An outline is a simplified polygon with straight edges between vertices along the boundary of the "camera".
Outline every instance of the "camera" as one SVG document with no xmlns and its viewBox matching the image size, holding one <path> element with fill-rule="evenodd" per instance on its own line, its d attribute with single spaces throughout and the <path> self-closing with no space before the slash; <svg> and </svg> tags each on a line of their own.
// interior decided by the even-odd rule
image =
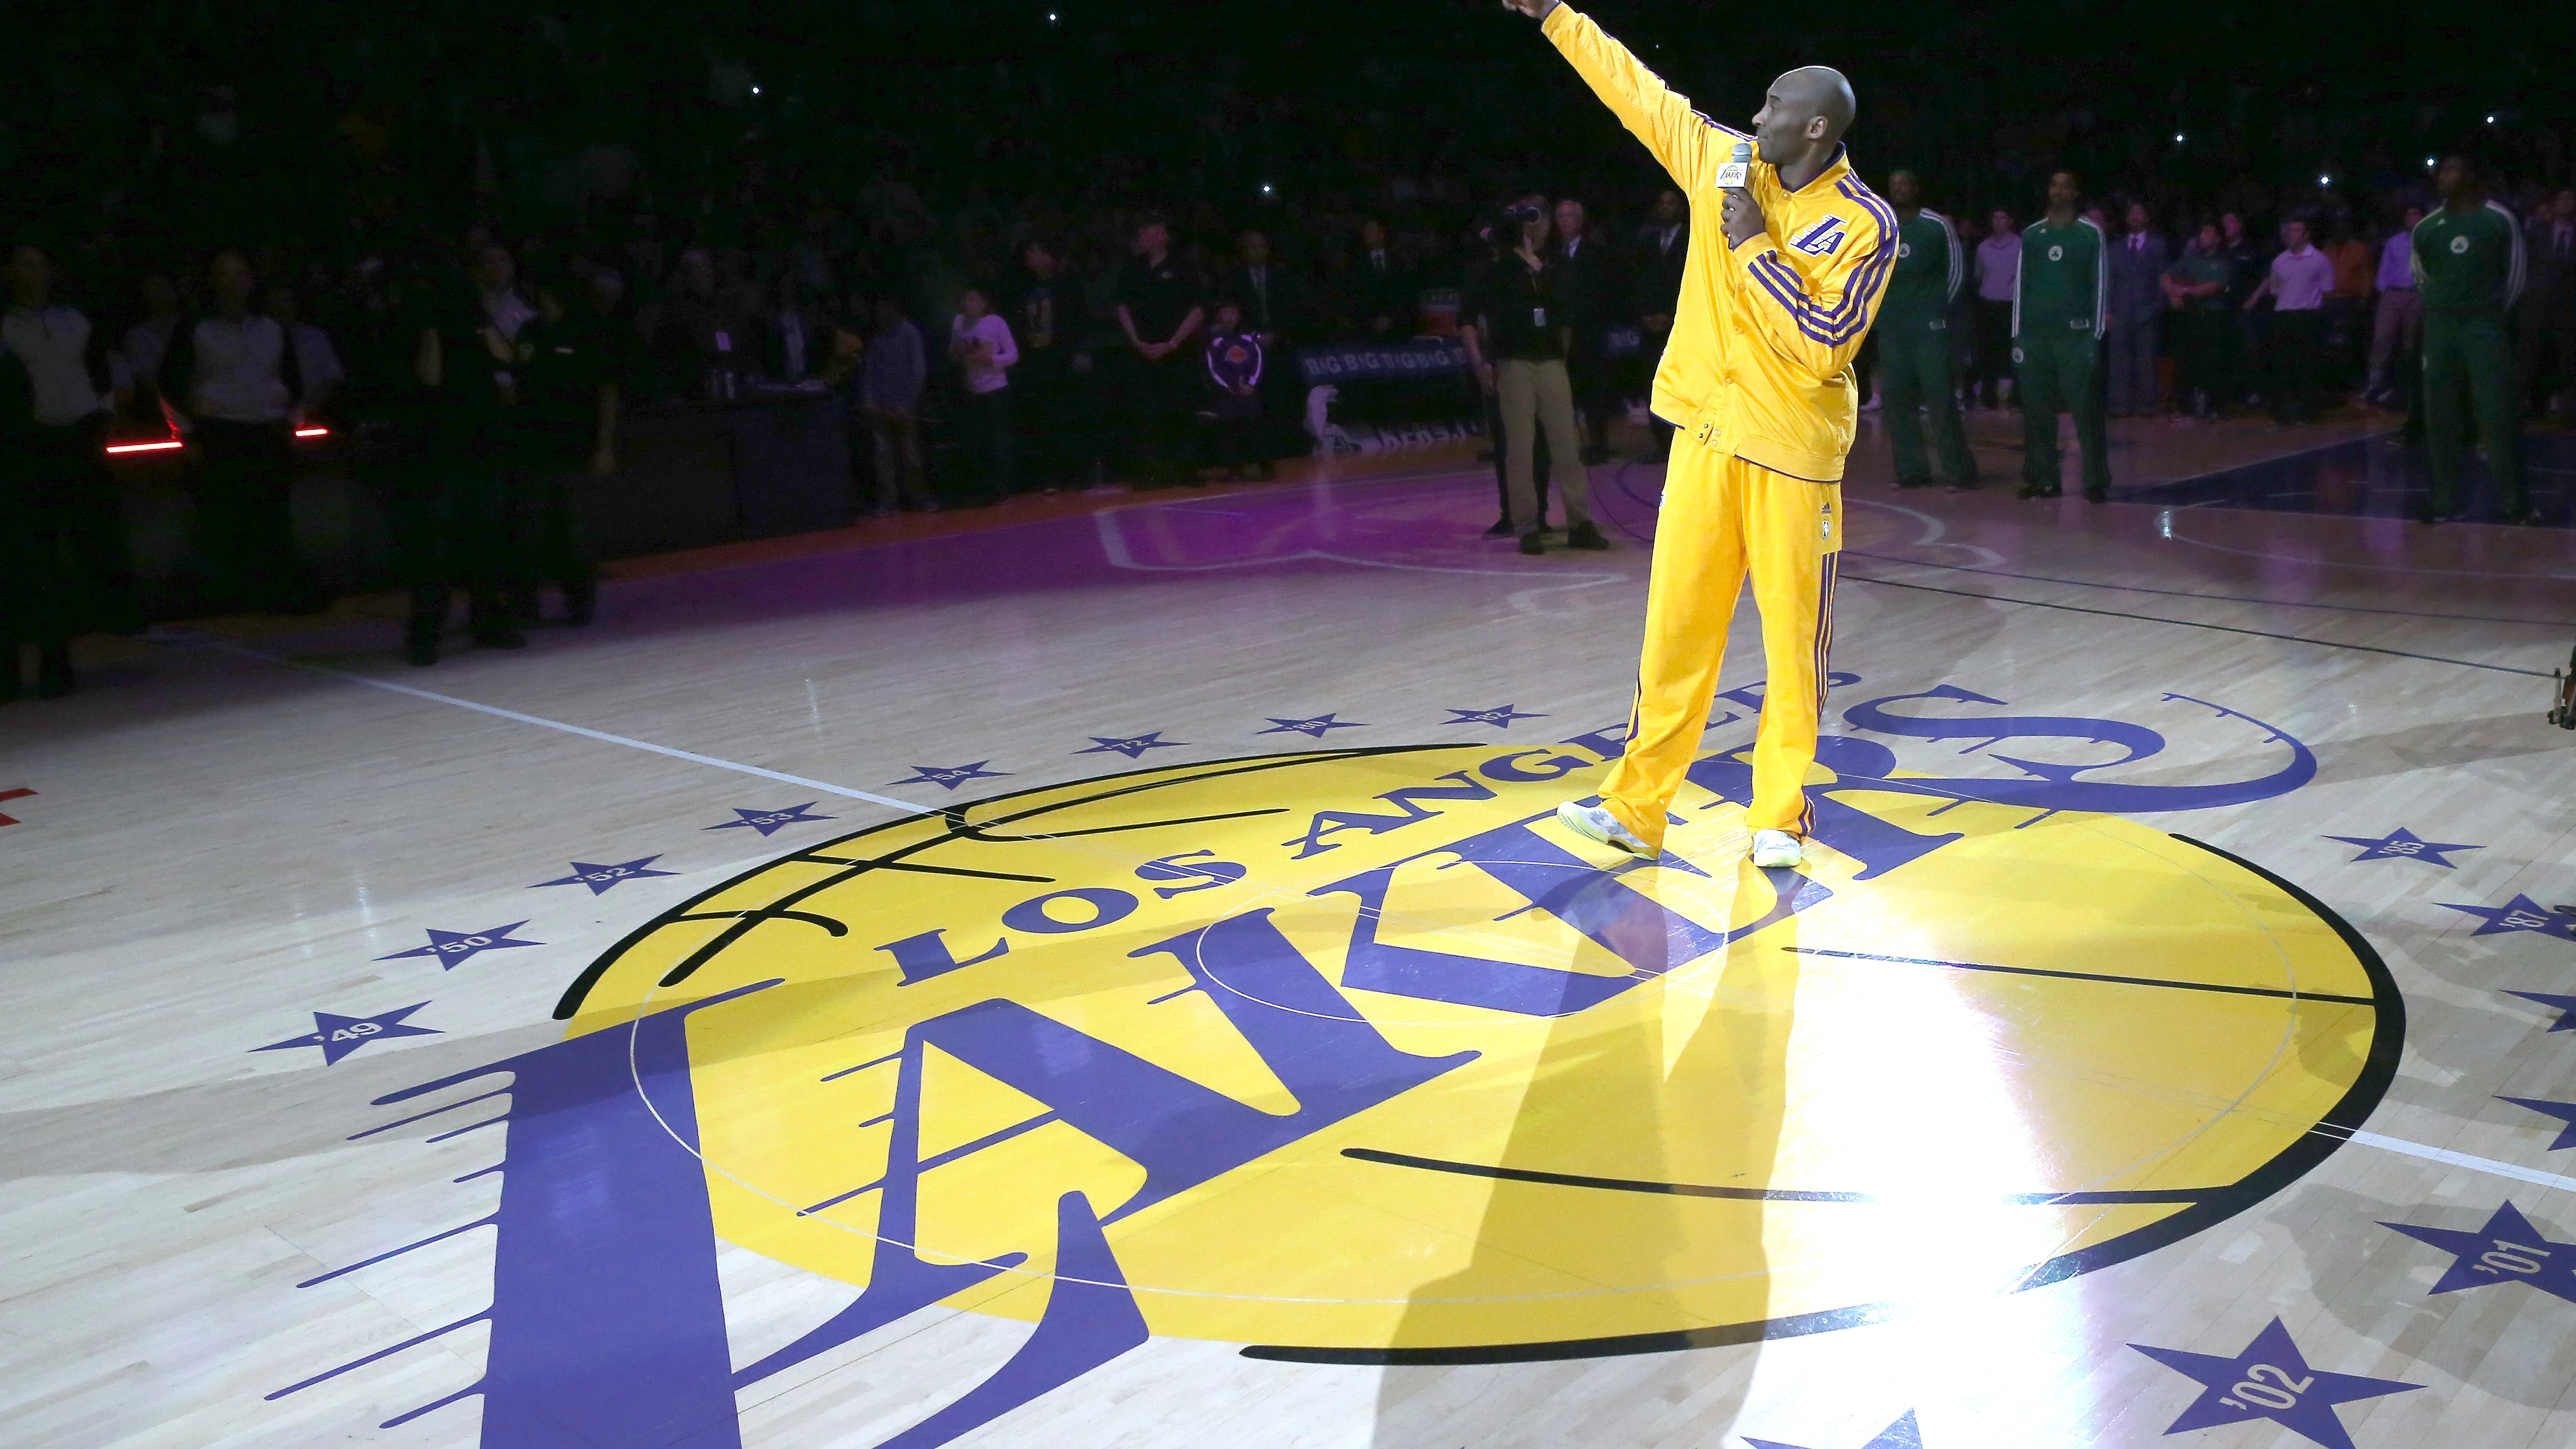
<svg viewBox="0 0 2576 1449">
<path fill-rule="evenodd" d="M 1523 225 L 1543 219 L 1547 214 L 1543 207 L 1528 203 L 1517 203 L 1506 207 L 1499 213 L 1499 220 L 1515 226 Z"/>
</svg>

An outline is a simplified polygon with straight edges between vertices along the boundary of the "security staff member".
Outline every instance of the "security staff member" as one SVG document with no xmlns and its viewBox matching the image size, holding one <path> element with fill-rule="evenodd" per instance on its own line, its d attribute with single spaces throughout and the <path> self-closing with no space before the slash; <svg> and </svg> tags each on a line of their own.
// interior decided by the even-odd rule
<svg viewBox="0 0 2576 1449">
<path fill-rule="evenodd" d="M 1908 170 L 1892 172 L 1886 197 L 1897 215 L 1897 258 L 1889 277 L 1886 300 L 1873 331 L 1878 340 L 1886 424 L 1899 488 L 1926 487 L 1934 480 L 1925 455 L 1919 408 L 1927 409 L 1942 468 L 1953 488 L 1972 488 L 1978 481 L 1977 468 L 1965 438 L 1958 404 L 1949 316 L 1965 276 L 1965 254 L 1951 220 L 1920 205 L 1920 180 Z"/>
<path fill-rule="evenodd" d="M 1895 251 L 1895 215 L 1853 175 L 1840 142 L 1855 107 L 1848 81 L 1828 67 L 1804 67 L 1775 79 L 1748 135 L 1707 120 L 1588 19 L 1557 0 L 1505 0 L 1509 7 L 1543 19 L 1542 31 L 1672 176 L 1690 202 L 1692 235 L 1673 331 L 1653 387 L 1653 411 L 1679 425 L 1659 515 L 1638 692 L 1626 751 L 1594 807 L 1568 801 L 1557 818 L 1577 834 L 1648 859 L 1659 855 L 1671 803 L 1701 742 L 1735 599 L 1748 569 L 1762 618 L 1768 681 L 1754 756 L 1751 862 L 1766 869 L 1798 865 L 1812 816 L 1804 796 L 1822 703 L 1835 559 L 1842 544 L 1840 482 L 1857 421 L 1851 364 L 1876 314 Z M 1729 167 L 1739 145 L 1748 153 L 1741 177 Z"/>
<path fill-rule="evenodd" d="M 2505 207 L 2489 199 L 2471 160 L 2455 154 L 2439 163 L 2435 183 L 2444 203 L 2415 227 L 2412 252 L 2422 313 L 2423 419 L 2432 475 L 2431 496 L 2416 516 L 2427 525 L 2465 517 L 2459 484 L 2465 428 L 2461 394 L 2466 393 L 2506 522 L 2535 523 L 2540 515 L 2526 502 L 2521 469 L 2512 348 L 2505 316 L 2522 291 L 2526 261 L 2522 229 Z"/>
<path fill-rule="evenodd" d="M 2105 238 L 2097 225 L 2078 214 L 2079 184 L 2072 172 L 2059 171 L 2049 179 L 2047 215 L 2024 230 L 2013 317 L 2014 358 L 2024 419 L 2024 484 L 2018 498 L 2054 498 L 2061 495 L 2057 415 L 2062 410 L 2073 414 L 2080 452 L 2084 497 L 2094 502 L 2106 501 L 2110 484 L 2104 403 L 2097 382 L 2107 294 Z"/>
</svg>

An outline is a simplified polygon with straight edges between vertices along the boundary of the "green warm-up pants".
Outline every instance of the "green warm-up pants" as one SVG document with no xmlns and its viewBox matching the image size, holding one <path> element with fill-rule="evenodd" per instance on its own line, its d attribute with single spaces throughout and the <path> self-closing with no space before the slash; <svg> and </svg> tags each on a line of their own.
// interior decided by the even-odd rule
<svg viewBox="0 0 2576 1449">
<path fill-rule="evenodd" d="M 2087 493 L 2104 493 L 2110 485 L 2104 404 L 2096 386 L 2100 346 L 2089 326 L 2068 327 L 2061 323 L 2053 327 L 2026 327 L 2015 339 L 2019 400 L 2024 414 L 2024 482 L 2037 489 L 2059 486 L 2060 464 L 2057 417 L 2062 410 L 2073 415 L 2081 457 L 2082 484 Z"/>
<path fill-rule="evenodd" d="M 2507 514 L 2521 510 L 2524 498 L 2514 397 L 2515 361 L 2504 317 L 2499 313 L 2446 313 L 2427 310 L 2422 317 L 2423 421 L 2432 474 L 2432 504 L 2435 512 L 2447 512 L 2462 504 L 2459 485 L 2466 421 L 2462 411 L 2464 394 L 2497 489 L 2497 507 Z"/>
<path fill-rule="evenodd" d="M 1921 317 L 1882 313 L 1873 332 L 1878 342 L 1884 412 L 1898 485 L 1906 487 L 1930 481 L 1932 475 L 1925 453 L 1921 409 L 1927 409 L 1934 446 L 1938 451 L 1942 472 L 1954 486 L 1975 484 L 1978 470 L 1965 438 L 1958 404 L 1951 335 L 1944 316 Z"/>
</svg>

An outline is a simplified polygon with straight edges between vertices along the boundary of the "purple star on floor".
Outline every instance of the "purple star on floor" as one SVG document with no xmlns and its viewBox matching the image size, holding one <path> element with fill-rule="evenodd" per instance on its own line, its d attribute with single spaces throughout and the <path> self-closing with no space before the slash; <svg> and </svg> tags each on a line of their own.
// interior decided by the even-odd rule
<svg viewBox="0 0 2576 1449">
<path fill-rule="evenodd" d="M 594 896 L 602 895 L 623 882 L 648 877 L 668 877 L 678 874 L 645 868 L 660 857 L 653 855 L 622 863 L 600 864 L 575 861 L 569 863 L 573 874 L 563 878 L 537 883 L 530 888 L 576 885 L 587 886 Z"/>
<path fill-rule="evenodd" d="M 1515 705 L 1508 704 L 1500 707 L 1481 710 L 1465 710 L 1447 707 L 1454 718 L 1442 724 L 1481 723 L 1507 730 L 1515 720 L 1547 717 L 1542 713 L 1518 712 Z"/>
<path fill-rule="evenodd" d="M 2507 1102 L 2559 1119 L 2562 1124 L 2558 1137 L 2547 1150 L 2557 1151 L 2576 1146 L 2576 1103 L 2564 1103 L 2514 1097 L 2500 1096 L 2496 1099 Z"/>
<path fill-rule="evenodd" d="M 2477 1231 L 2424 1228 L 2383 1221 L 2385 1226 L 2454 1256 L 2454 1261 L 2428 1293 L 2436 1295 L 2507 1282 L 2524 1282 L 2538 1291 L 2576 1303 L 2576 1244 L 2555 1243 L 2543 1236 L 2509 1200 Z"/>
<path fill-rule="evenodd" d="M 1121 753 L 1132 760 L 1139 758 L 1149 749 L 1183 747 L 1185 742 L 1162 741 L 1158 730 L 1130 738 L 1088 737 L 1094 740 L 1094 746 L 1074 752 L 1078 755 L 1094 753 L 1113 752 Z"/>
<path fill-rule="evenodd" d="M 372 1042 L 402 1036 L 444 1034 L 437 1030 L 401 1024 L 405 1018 L 429 1003 L 421 1002 L 374 1017 L 358 1018 L 314 1011 L 315 1029 L 312 1033 L 252 1049 L 260 1052 L 312 1047 L 321 1047 L 327 1067 Z"/>
<path fill-rule="evenodd" d="M 1866 1444 L 1861 1449 L 1923 1449 L 1921 1436 L 1913 1411 L 1909 1410 L 1895 1422 Z M 1802 1449 L 1798 1446 L 1746 1436 L 1745 1443 L 1755 1449 Z"/>
<path fill-rule="evenodd" d="M 2532 932 L 2576 943 L 2576 916 L 2549 910 L 2518 893 L 2506 906 L 2492 907 L 2438 902 L 2445 908 L 2480 917 L 2483 923 L 2471 934 L 2473 938 L 2494 934 Z"/>
<path fill-rule="evenodd" d="M 2268 1418 L 2328 1449 L 2356 1449 L 2347 1430 L 2333 1410 L 2336 1404 L 2410 1391 L 2424 1386 L 2310 1369 L 2281 1319 L 2276 1318 L 2239 1355 L 2228 1357 L 2131 1344 L 2133 1348 L 2204 1385 L 2202 1394 L 2164 1433 L 2171 1434 Z"/>
<path fill-rule="evenodd" d="M 945 767 L 916 765 L 909 766 L 916 772 L 913 777 L 888 783 L 891 786 L 928 783 L 938 784 L 950 792 L 968 780 L 982 778 L 999 778 L 1007 776 L 1011 772 L 996 772 L 985 769 L 990 760 L 965 765 Z"/>
<path fill-rule="evenodd" d="M 527 923 L 523 920 L 502 927 L 473 932 L 451 932 L 428 927 L 429 944 L 377 958 L 389 960 L 413 957 L 436 957 L 444 970 L 451 970 L 486 950 L 539 946 L 545 943 L 510 938 L 509 933 Z"/>
<path fill-rule="evenodd" d="M 1318 739 L 1324 738 L 1328 731 L 1343 728 L 1368 727 L 1361 722 L 1340 722 L 1335 714 L 1328 713 L 1309 719 L 1296 720 L 1267 717 L 1273 727 L 1256 733 L 1261 734 L 1296 732 Z"/>
<path fill-rule="evenodd" d="M 807 813 L 816 802 L 810 801 L 797 806 L 774 810 L 749 810 L 731 806 L 739 819 L 704 828 L 710 830 L 753 827 L 764 838 L 789 825 L 829 820 L 835 818 Z"/>
<path fill-rule="evenodd" d="M 2506 994 L 2559 1010 L 2562 1014 L 2548 1029 L 2551 1033 L 2576 1030 L 2576 996 L 2557 995 L 2517 991 L 2510 991 Z"/>
<path fill-rule="evenodd" d="M 2432 842 L 2423 840 L 2401 826 L 2386 838 L 2374 838 L 2331 835 L 2321 837 L 2365 848 L 2352 863 L 2387 858 L 2415 859 L 2446 868 L 2456 868 L 2456 863 L 2446 858 L 2447 853 L 2485 848 L 2477 845 Z"/>
</svg>

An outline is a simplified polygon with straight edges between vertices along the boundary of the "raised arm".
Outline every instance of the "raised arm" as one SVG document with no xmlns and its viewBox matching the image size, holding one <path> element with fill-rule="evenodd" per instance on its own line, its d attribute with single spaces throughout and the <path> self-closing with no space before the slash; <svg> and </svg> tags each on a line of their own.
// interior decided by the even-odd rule
<svg viewBox="0 0 2576 1449">
<path fill-rule="evenodd" d="M 1802 250 L 1811 252 L 1831 241 L 1820 260 L 1804 271 L 1786 258 L 1767 230 L 1748 237 L 1733 248 L 1733 264 L 1740 269 L 1744 311 L 1769 346 L 1819 381 L 1838 375 L 1850 366 L 1874 320 L 1896 253 L 1896 221 L 1884 202 L 1846 181 L 1846 194 L 1857 210 L 1838 241 L 1811 234 L 1802 240 Z"/>
<path fill-rule="evenodd" d="M 1682 188 L 1685 196 L 1695 195 L 1709 168 L 1722 158 L 1712 151 L 1712 137 L 1727 151 L 1743 135 L 1707 119 L 1591 20 L 1558 0 L 1504 0 L 1508 8 L 1542 19 L 1541 30 L 1617 117 L 1642 142 Z"/>
</svg>

